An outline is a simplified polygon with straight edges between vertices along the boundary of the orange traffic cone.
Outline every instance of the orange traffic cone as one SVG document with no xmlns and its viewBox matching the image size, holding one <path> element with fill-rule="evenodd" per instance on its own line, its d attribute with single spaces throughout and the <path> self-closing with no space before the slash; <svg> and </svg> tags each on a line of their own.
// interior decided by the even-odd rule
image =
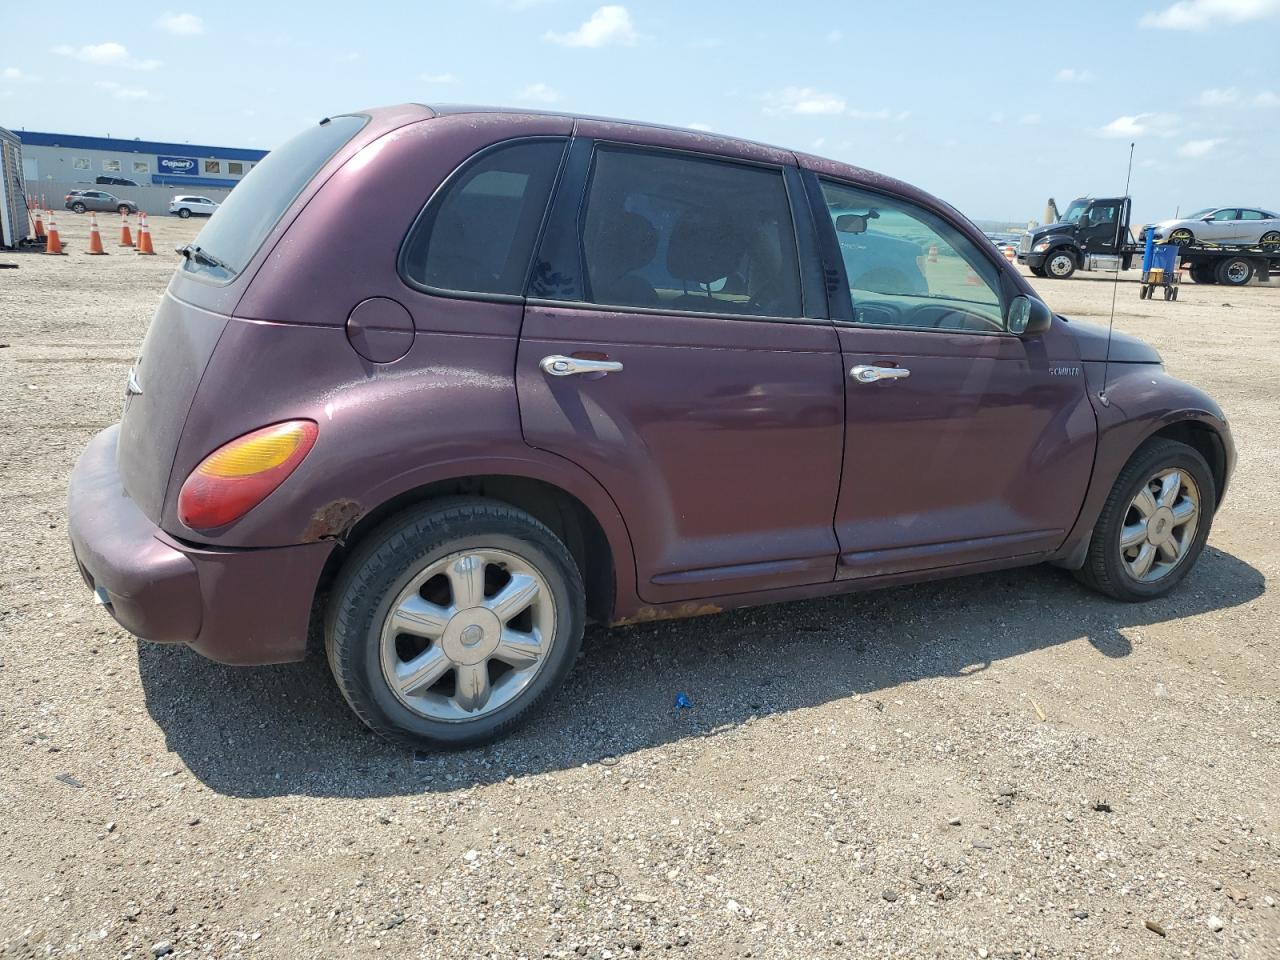
<svg viewBox="0 0 1280 960">
<path fill-rule="evenodd" d="M 930 245 L 928 253 L 928 262 L 933 263 L 938 263 L 938 249 L 936 245 Z"/>
<path fill-rule="evenodd" d="M 974 270 L 970 268 L 967 273 L 965 284 L 970 285 L 978 286 L 982 284 L 978 276 Z"/>
<path fill-rule="evenodd" d="M 34 211 L 34 237 L 37 241 L 45 237 L 46 233 L 42 217 L 42 213 L 38 205 Z"/>
<path fill-rule="evenodd" d="M 89 243 L 89 247 L 85 254 L 90 255 L 106 255 L 101 238 L 98 225 L 96 221 L 96 213 L 91 213 Z"/>
<path fill-rule="evenodd" d="M 120 240 L 118 246 L 131 248 L 135 245 L 131 233 L 127 214 L 121 213 L 121 231 Z"/>
<path fill-rule="evenodd" d="M 46 241 L 45 255 L 65 255 L 62 246 L 59 234 L 54 217 L 53 212 L 49 210 L 49 223 Z"/>
<path fill-rule="evenodd" d="M 1004 249 L 1004 255 L 1007 261 L 1014 262 L 1016 258 L 1016 253 L 1012 247 L 1006 246 Z"/>
<path fill-rule="evenodd" d="M 139 212 L 139 223 L 138 227 L 139 231 L 136 253 L 140 255 L 155 255 L 155 251 L 153 245 L 148 222 L 146 214 Z"/>
</svg>

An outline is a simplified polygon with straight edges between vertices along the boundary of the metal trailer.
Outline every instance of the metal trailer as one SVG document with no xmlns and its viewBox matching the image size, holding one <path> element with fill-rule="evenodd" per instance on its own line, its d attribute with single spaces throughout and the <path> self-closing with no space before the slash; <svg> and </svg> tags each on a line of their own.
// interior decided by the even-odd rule
<svg viewBox="0 0 1280 960">
<path fill-rule="evenodd" d="M 1280 244 L 1257 244 L 1250 246 L 1227 246 L 1208 243 L 1183 244 L 1179 248 L 1182 266 L 1189 268 L 1191 280 L 1202 285 L 1215 283 L 1233 286 L 1245 285 L 1256 277 L 1261 282 L 1268 282 L 1273 274 L 1280 277 Z"/>
<path fill-rule="evenodd" d="M 20 141 L 17 136 L 0 126 L 0 248 L 15 248 L 29 237 L 29 222 L 24 184 Z"/>
</svg>

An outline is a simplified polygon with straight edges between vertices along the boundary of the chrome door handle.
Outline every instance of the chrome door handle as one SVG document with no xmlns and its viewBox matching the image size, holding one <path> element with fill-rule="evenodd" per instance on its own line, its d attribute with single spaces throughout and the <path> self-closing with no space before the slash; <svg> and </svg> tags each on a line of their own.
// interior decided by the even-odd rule
<svg viewBox="0 0 1280 960">
<path fill-rule="evenodd" d="M 540 369 L 547 374 L 560 377 L 578 374 L 595 373 L 611 373 L 623 371 L 623 363 L 616 361 L 592 360 L 559 355 L 551 355 L 543 358 L 539 364 Z"/>
<path fill-rule="evenodd" d="M 883 380 L 889 380 L 907 378 L 910 374 L 909 369 L 896 367 L 886 367 L 870 365 L 857 365 L 851 369 L 850 374 L 857 382 L 868 384 Z"/>
</svg>

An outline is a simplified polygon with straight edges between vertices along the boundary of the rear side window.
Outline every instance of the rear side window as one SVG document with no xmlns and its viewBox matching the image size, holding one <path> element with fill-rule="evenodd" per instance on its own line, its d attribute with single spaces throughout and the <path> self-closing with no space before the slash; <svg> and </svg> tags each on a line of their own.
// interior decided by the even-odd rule
<svg viewBox="0 0 1280 960">
<path fill-rule="evenodd" d="M 581 227 L 588 300 L 598 304 L 680 311 L 787 317 L 803 314 L 793 223 L 782 173 L 778 170 L 668 153 L 608 147 L 597 150 Z"/>
<path fill-rule="evenodd" d="M 432 199 L 410 233 L 402 258 L 402 275 L 416 285 L 452 291 L 481 294 L 522 295 L 532 252 L 567 141 L 561 138 L 516 141 L 487 150 L 462 167 Z"/>
<path fill-rule="evenodd" d="M 243 270 L 277 222 L 307 184 L 327 161 L 363 127 L 368 118 L 359 116 L 339 116 L 310 128 L 269 153 L 234 189 L 200 233 L 195 243 L 208 259 L 189 258 L 183 265 L 184 270 L 211 274 L 220 279 L 229 279 Z"/>
</svg>

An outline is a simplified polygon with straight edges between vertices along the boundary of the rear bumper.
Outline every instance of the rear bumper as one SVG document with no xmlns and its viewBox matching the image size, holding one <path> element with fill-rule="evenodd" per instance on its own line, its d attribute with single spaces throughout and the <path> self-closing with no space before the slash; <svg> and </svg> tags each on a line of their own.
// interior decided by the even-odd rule
<svg viewBox="0 0 1280 960">
<path fill-rule="evenodd" d="M 68 526 L 73 552 L 82 575 L 121 626 L 140 638 L 163 643 L 186 643 L 210 659 L 233 664 L 261 664 L 299 660 L 304 656 L 313 598 L 320 573 L 334 545 L 328 542 L 254 550 L 202 548 L 179 542 L 154 525 L 125 493 L 116 466 L 118 424 L 99 433 L 84 450 L 70 478 Z"/>
</svg>

